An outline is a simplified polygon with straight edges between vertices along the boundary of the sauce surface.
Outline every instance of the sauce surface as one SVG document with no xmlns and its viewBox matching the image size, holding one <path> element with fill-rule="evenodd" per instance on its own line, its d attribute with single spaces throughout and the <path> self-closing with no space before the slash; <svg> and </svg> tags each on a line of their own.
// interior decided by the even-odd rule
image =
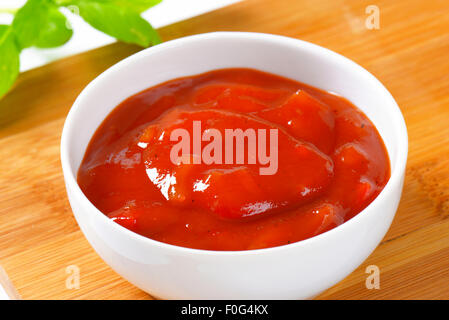
<svg viewBox="0 0 449 320">
<path fill-rule="evenodd" d="M 172 80 L 141 92 L 125 100 L 109 114 L 91 139 L 78 173 L 78 183 L 87 197 L 99 210 L 119 224 L 137 233 L 158 241 L 191 248 L 214 250 L 245 250 L 273 247 L 303 240 L 332 229 L 350 219 L 366 207 L 381 191 L 390 177 L 389 158 L 382 140 L 374 126 L 362 112 L 344 98 L 292 80 L 250 69 L 222 69 L 195 76 Z M 201 125 L 200 134 L 209 138 L 195 144 L 194 139 L 189 143 L 189 153 L 181 153 L 174 161 L 170 154 L 179 141 L 170 139 L 182 128 L 195 138 L 197 123 Z M 230 148 L 225 139 L 228 129 L 256 130 L 257 145 L 253 148 L 248 137 L 242 142 L 246 153 L 238 160 L 237 139 Z M 267 174 L 260 174 L 268 163 L 260 164 L 259 150 L 263 147 L 270 157 L 277 151 L 276 171 Z M 223 147 L 223 154 L 217 154 L 217 149 L 211 150 L 212 141 Z M 275 129 L 277 136 L 274 150 L 270 134 Z M 204 163 L 204 154 L 208 154 L 217 161 Z M 261 139 L 259 132 L 266 132 L 265 140 Z M 230 149 L 232 158 L 226 158 Z"/>
</svg>

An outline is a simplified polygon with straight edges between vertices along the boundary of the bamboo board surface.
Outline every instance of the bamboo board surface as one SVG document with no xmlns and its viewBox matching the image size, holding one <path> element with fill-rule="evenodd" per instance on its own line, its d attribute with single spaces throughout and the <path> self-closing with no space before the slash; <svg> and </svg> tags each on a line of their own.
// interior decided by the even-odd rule
<svg viewBox="0 0 449 320">
<path fill-rule="evenodd" d="M 199 33 L 223 30 L 266 32 L 298 38 L 318 44 L 340 53 L 360 64 L 380 79 L 395 97 L 405 117 L 409 135 L 409 154 L 404 193 L 394 222 L 382 243 L 362 265 L 343 281 L 320 295 L 318 299 L 449 299 L 449 179 L 449 4 L 447 0 L 410 1 L 366 0 L 247 0 L 231 6 L 160 29 L 163 40 Z M 116 43 L 105 47 L 67 58 L 21 74 L 14 88 L 0 103 L 0 262 L 23 299 L 152 299 L 148 295 L 122 279 L 99 258 L 82 235 L 71 212 L 65 191 L 59 157 L 60 134 L 66 114 L 78 94 L 93 78 L 110 66 L 140 49 L 131 45 Z M 380 10 L 380 30 L 368 30 L 365 26 L 365 7 L 376 4 Z M 380 270 L 380 289 L 368 290 L 365 285 L 367 265 L 377 265 Z M 80 287 L 67 289 L 67 267 L 76 265 L 80 272 Z"/>
</svg>

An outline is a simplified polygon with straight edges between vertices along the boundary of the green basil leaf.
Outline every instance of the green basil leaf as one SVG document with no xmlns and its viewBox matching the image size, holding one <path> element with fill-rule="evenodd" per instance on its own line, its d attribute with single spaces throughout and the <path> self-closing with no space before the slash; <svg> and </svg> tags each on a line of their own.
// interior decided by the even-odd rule
<svg viewBox="0 0 449 320">
<path fill-rule="evenodd" d="M 50 3 L 46 0 L 28 0 L 24 6 L 16 12 L 12 25 L 13 30 L 17 42 L 21 49 L 33 46 L 38 38 L 42 27 L 46 22 Z"/>
<path fill-rule="evenodd" d="M 19 55 L 20 51 L 17 47 L 11 27 L 6 25 L 0 25 L 0 92 L 0 98 L 10 89 L 13 84 L 19 73 L 20 62 L 19 61 Z"/>
<path fill-rule="evenodd" d="M 121 7 L 126 7 L 140 13 L 160 3 L 163 0 L 90 0 L 90 2 L 93 2 L 105 4 L 112 4 Z M 76 5 L 77 0 L 52 0 L 58 5 L 66 6 L 69 5 Z"/>
<path fill-rule="evenodd" d="M 66 17 L 55 7 L 49 7 L 48 16 L 44 25 L 42 25 L 39 37 L 35 43 L 35 46 L 42 48 L 51 48 L 60 46 L 64 44 L 69 41 L 73 34 L 73 32 Z"/>
<path fill-rule="evenodd" d="M 112 2 L 119 6 L 125 6 L 130 8 L 140 13 L 160 3 L 163 0 L 112 0 Z"/>
<path fill-rule="evenodd" d="M 77 0 L 72 3 L 78 6 L 80 16 L 93 27 L 124 42 L 137 44 L 146 47 L 152 44 L 157 44 L 161 42 L 158 34 L 148 22 L 140 16 L 138 12 L 126 6 L 118 6 L 110 2 L 102 1 Z"/>
</svg>

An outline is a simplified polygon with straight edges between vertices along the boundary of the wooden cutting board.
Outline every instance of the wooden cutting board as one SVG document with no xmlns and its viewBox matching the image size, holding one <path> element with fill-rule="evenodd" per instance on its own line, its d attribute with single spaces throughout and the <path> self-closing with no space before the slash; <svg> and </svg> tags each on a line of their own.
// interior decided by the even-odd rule
<svg viewBox="0 0 449 320">
<path fill-rule="evenodd" d="M 252 31 L 279 34 L 302 39 L 321 45 L 344 55 L 360 64 L 380 79 L 395 97 L 405 117 L 410 141 L 407 173 L 402 201 L 392 226 L 382 243 L 362 265 L 342 282 L 320 295 L 319 299 L 397 299 L 412 298 L 449 299 L 449 179 L 449 1 L 333 0 L 326 1 L 304 0 L 248 0 L 222 9 L 160 29 L 163 40 L 201 33 L 221 30 Z M 152 299 L 149 295 L 136 288 L 121 278 L 100 259 L 86 241 L 74 220 L 65 192 L 59 157 L 60 134 L 66 114 L 78 94 L 94 77 L 113 64 L 139 50 L 136 46 L 117 43 L 96 50 L 70 57 L 22 74 L 14 88 L 0 103 L 0 261 L 20 295 L 26 299 Z M 365 27 L 366 7 L 374 3 L 380 9 L 380 30 L 370 30 Z M 380 289 L 367 290 L 365 269 L 371 264 L 380 268 Z M 80 268 L 80 288 L 67 288 L 66 283 L 73 271 L 70 266 Z"/>
</svg>

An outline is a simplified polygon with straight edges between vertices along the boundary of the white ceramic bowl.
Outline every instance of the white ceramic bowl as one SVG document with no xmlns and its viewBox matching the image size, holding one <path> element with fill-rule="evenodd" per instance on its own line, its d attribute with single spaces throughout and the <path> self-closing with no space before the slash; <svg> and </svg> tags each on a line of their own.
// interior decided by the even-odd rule
<svg viewBox="0 0 449 320">
<path fill-rule="evenodd" d="M 391 224 L 401 196 L 408 148 L 406 127 L 400 111 L 392 96 L 378 80 L 363 68 L 339 54 L 313 44 L 286 37 L 254 33 L 220 32 L 193 36 L 167 42 L 134 54 L 113 66 L 90 83 L 77 98 L 66 120 L 62 136 L 61 157 L 67 192 L 73 212 L 82 231 L 97 253 L 117 272 L 130 282 L 156 297 L 178 299 L 293 299 L 313 297 L 346 277 L 366 259 L 379 243 Z M 273 248 L 245 251 L 207 251 L 174 246 L 146 238 L 127 230 L 106 217 L 83 194 L 76 181 L 77 172 L 90 139 L 99 125 L 118 104 L 131 95 L 168 80 L 228 67 L 248 67 L 294 79 L 346 97 L 364 112 L 376 126 L 386 145 L 391 160 L 391 177 L 383 191 L 366 209 L 344 224 L 323 234 L 300 242 Z"/>
</svg>

